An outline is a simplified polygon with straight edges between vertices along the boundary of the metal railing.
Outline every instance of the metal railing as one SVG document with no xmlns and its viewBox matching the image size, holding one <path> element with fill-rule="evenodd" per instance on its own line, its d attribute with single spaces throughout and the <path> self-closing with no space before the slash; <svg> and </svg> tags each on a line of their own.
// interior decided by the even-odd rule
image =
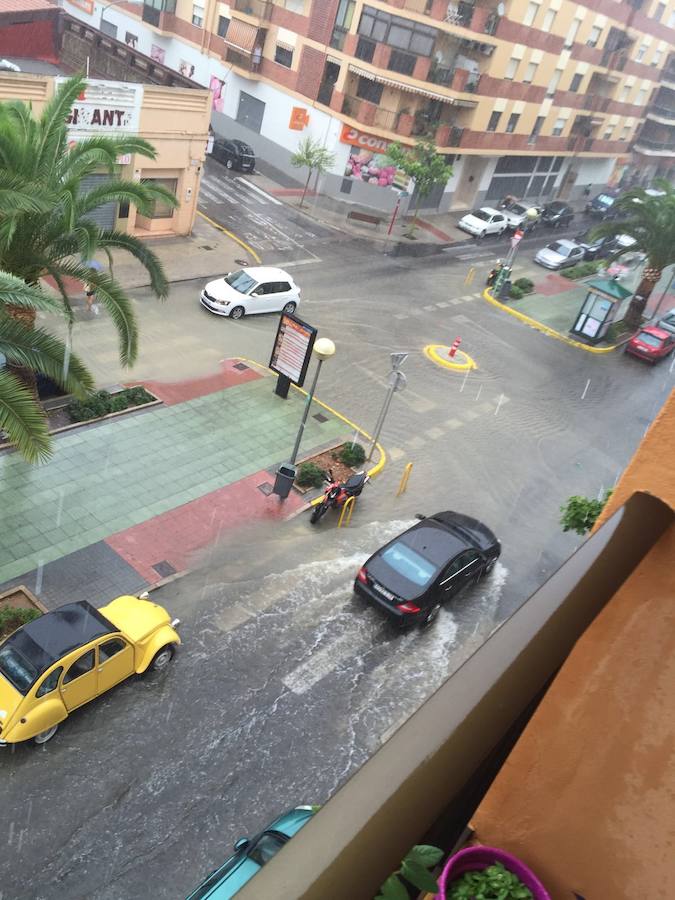
<svg viewBox="0 0 675 900">
<path fill-rule="evenodd" d="M 642 146 L 649 149 L 657 151 L 668 151 L 674 155 L 675 155 L 675 139 L 671 139 L 668 141 L 656 141 L 649 138 L 638 136 L 635 140 L 635 146 L 637 147 Z"/>
<path fill-rule="evenodd" d="M 646 109 L 646 115 L 652 114 L 664 118 L 675 120 L 675 110 L 654 104 L 650 104 Z"/>
</svg>

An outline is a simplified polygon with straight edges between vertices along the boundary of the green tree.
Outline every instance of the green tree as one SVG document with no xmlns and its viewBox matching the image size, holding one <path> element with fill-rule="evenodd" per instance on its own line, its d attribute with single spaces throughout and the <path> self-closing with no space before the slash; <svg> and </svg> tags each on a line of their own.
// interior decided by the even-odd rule
<svg viewBox="0 0 675 900">
<path fill-rule="evenodd" d="M 0 428 L 26 460 L 32 463 L 45 460 L 51 455 L 51 444 L 46 416 L 34 392 L 12 371 L 11 366 L 50 377 L 69 393 L 82 398 L 93 388 L 93 379 L 83 364 L 62 342 L 43 330 L 27 326 L 20 320 L 8 314 L 8 309 L 21 310 L 34 315 L 38 311 L 64 314 L 62 303 L 55 297 L 47 295 L 38 287 L 28 285 L 19 278 L 0 271 Z"/>
<path fill-rule="evenodd" d="M 637 242 L 630 249 L 645 253 L 647 258 L 641 281 L 631 302 L 625 320 L 627 325 L 634 329 L 639 327 L 648 298 L 661 277 L 664 268 L 675 263 L 675 189 L 669 182 L 658 178 L 654 183 L 664 196 L 652 196 L 639 186 L 623 193 L 613 206 L 621 215 L 614 221 L 602 224 L 593 229 L 594 236 L 613 236 L 626 233 Z"/>
<path fill-rule="evenodd" d="M 387 150 L 387 157 L 401 169 L 405 174 L 414 179 L 417 196 L 415 210 L 409 233 L 413 234 L 416 227 L 421 202 L 431 191 L 434 185 L 438 183 L 445 183 L 452 174 L 452 167 L 447 164 L 444 157 L 438 153 L 432 138 L 423 138 L 410 150 L 403 149 L 399 142 L 392 143 Z"/>
<path fill-rule="evenodd" d="M 128 202 L 147 215 L 157 200 L 177 206 L 176 198 L 163 187 L 121 179 L 117 174 L 117 158 L 123 154 L 138 154 L 154 160 L 156 152 L 146 140 L 132 136 L 88 138 L 69 147 L 66 120 L 76 99 L 86 88 L 86 80 L 78 75 L 63 83 L 36 119 L 31 107 L 20 101 L 0 103 L 0 268 L 34 286 L 47 274 L 54 279 L 67 317 L 72 320 L 71 302 L 63 278 L 70 277 L 93 286 L 98 301 L 106 308 L 119 335 L 120 359 L 124 365 L 132 365 L 137 357 L 138 331 L 130 300 L 118 282 L 105 271 L 94 271 L 84 264 L 99 250 L 106 254 L 112 267 L 111 250 L 124 250 L 136 258 L 147 270 L 154 293 L 161 299 L 168 295 L 168 284 L 161 265 L 154 253 L 138 238 L 118 231 L 101 229 L 90 217 L 95 210 L 110 202 Z M 6 313 L 30 328 L 35 324 L 36 307 L 6 305 Z M 108 175 L 106 182 L 88 190 L 83 187 L 84 178 L 102 172 Z M 18 375 L 31 384 L 32 370 L 28 367 Z"/>
<path fill-rule="evenodd" d="M 571 496 L 560 509 L 562 514 L 560 522 L 565 532 L 572 530 L 583 537 L 593 526 L 612 493 L 612 490 L 607 490 L 601 499 L 592 499 L 577 495 Z"/>
<path fill-rule="evenodd" d="M 325 173 L 334 165 L 335 155 L 326 149 L 319 141 L 308 136 L 300 140 L 297 151 L 291 156 L 291 164 L 296 168 L 308 167 L 308 174 L 299 206 L 303 206 L 312 174 L 315 170 L 318 176 Z"/>
</svg>

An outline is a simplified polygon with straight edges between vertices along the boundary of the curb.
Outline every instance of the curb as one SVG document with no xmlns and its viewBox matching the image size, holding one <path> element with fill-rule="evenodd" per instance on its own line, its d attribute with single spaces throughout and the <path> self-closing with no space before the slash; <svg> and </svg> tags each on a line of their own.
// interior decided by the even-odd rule
<svg viewBox="0 0 675 900">
<path fill-rule="evenodd" d="M 606 354 L 614 351 L 620 348 L 621 344 L 617 344 L 604 348 L 592 347 L 570 338 L 555 330 L 522 313 L 507 306 L 493 297 L 489 289 L 487 287 L 483 292 L 483 298 L 494 306 L 508 313 L 517 319 L 544 334 L 560 341 L 570 346 L 598 355 Z"/>
<path fill-rule="evenodd" d="M 248 252 L 259 265 L 262 263 L 262 259 L 252 247 L 233 233 L 209 217 L 199 210 L 198 209 L 196 214 L 209 223 L 213 227 L 225 234 Z"/>
<path fill-rule="evenodd" d="M 448 355 L 450 348 L 449 346 L 437 344 L 430 344 L 423 347 L 423 352 L 426 357 L 437 365 L 450 370 L 459 371 L 464 371 L 479 368 L 471 357 L 463 351 L 458 349 L 455 355 L 463 357 L 464 362 L 456 362 L 450 361 Z M 445 352 L 444 356 L 439 355 L 441 350 Z"/>
</svg>

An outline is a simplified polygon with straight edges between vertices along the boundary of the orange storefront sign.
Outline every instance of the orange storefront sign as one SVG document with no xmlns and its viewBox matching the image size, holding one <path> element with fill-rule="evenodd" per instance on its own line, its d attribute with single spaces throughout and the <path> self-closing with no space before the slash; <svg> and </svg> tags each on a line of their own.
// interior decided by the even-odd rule
<svg viewBox="0 0 675 900">
<path fill-rule="evenodd" d="M 350 125 L 344 124 L 342 128 L 340 139 L 343 143 L 380 153 L 384 153 L 392 142 L 382 138 L 362 132 Z"/>
<path fill-rule="evenodd" d="M 289 129 L 302 131 L 309 123 L 309 115 L 306 109 L 301 107 L 292 107 L 289 125 Z"/>
</svg>

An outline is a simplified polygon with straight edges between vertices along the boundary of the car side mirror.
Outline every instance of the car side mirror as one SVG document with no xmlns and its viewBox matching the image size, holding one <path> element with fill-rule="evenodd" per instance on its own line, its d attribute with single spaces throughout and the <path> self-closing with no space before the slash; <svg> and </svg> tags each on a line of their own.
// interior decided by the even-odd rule
<svg viewBox="0 0 675 900">
<path fill-rule="evenodd" d="M 247 837 L 242 837 L 237 840 L 234 845 L 234 850 L 237 851 L 245 849 L 249 845 L 250 841 Z"/>
</svg>

